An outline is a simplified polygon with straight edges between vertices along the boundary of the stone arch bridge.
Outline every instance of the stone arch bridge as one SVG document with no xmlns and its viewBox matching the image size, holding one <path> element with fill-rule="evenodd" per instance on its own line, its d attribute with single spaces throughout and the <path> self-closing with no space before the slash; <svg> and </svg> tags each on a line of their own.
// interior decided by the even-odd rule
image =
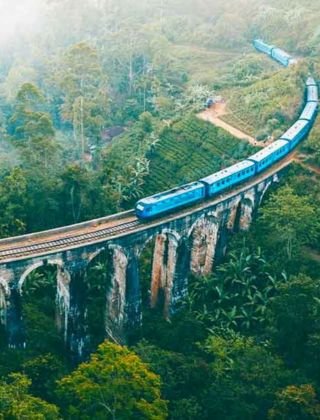
<svg viewBox="0 0 320 420">
<path fill-rule="evenodd" d="M 180 300 L 187 293 L 187 278 L 189 273 L 204 274 L 211 272 L 216 260 L 224 255 L 229 234 L 238 230 L 248 230 L 252 218 L 268 188 L 273 184 L 291 161 L 289 157 L 247 183 L 211 200 L 152 221 L 139 222 L 132 211 L 67 227 L 39 233 L 1 240 L 0 245 L 0 322 L 6 330 L 9 346 L 25 346 L 22 332 L 23 324 L 20 307 L 23 284 L 29 274 L 36 269 L 43 266 L 55 266 L 57 270 L 57 292 L 56 303 L 60 321 L 59 324 L 69 348 L 80 356 L 84 348 L 85 334 L 81 326 L 85 309 L 77 285 L 92 260 L 102 253 L 107 260 L 108 276 L 110 287 L 105 297 L 105 335 L 121 341 L 125 340 L 126 331 L 140 324 L 142 315 L 139 259 L 148 242 L 154 244 L 150 282 L 150 306 L 156 305 L 160 291 L 164 300 L 163 309 L 166 317 L 175 311 Z"/>
</svg>

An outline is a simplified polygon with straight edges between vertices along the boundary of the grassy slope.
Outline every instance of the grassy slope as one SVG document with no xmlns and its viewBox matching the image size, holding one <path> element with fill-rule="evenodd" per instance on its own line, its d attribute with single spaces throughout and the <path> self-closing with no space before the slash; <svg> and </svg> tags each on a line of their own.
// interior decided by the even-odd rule
<svg viewBox="0 0 320 420">
<path fill-rule="evenodd" d="M 230 98 L 228 104 L 231 113 L 223 118 L 230 123 L 244 129 L 250 134 L 255 135 L 260 131 L 264 130 L 270 135 L 277 130 L 285 130 L 295 118 L 301 108 L 303 101 L 303 82 L 299 74 L 297 69 L 289 68 L 291 69 L 280 69 L 274 74 L 247 87 L 241 88 L 235 88 L 229 91 Z"/>
<path fill-rule="evenodd" d="M 215 51 L 188 45 L 172 45 L 171 52 L 179 62 L 182 68 L 186 70 L 190 78 L 190 83 L 198 83 L 211 85 L 215 82 L 218 82 L 225 73 L 235 65 L 242 55 L 241 52 L 234 51 L 234 52 L 219 50 L 215 50 Z"/>
<path fill-rule="evenodd" d="M 195 116 L 190 116 L 175 124 L 170 128 L 165 130 L 161 136 L 160 140 L 151 156 L 150 171 L 149 176 L 145 179 L 144 192 L 150 194 L 172 187 L 178 184 L 192 181 L 214 172 L 243 157 L 246 157 L 252 148 L 244 142 L 240 142 L 224 131 L 213 126 L 209 123 L 199 120 Z"/>
</svg>

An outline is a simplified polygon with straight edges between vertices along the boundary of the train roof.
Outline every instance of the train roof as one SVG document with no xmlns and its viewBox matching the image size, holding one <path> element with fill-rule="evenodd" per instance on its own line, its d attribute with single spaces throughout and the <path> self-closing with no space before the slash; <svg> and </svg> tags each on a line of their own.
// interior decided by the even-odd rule
<svg viewBox="0 0 320 420">
<path fill-rule="evenodd" d="M 276 141 L 272 143 L 268 146 L 259 151 L 253 155 L 250 156 L 246 159 L 259 163 L 271 154 L 282 147 L 287 144 L 287 141 L 283 140 L 276 140 Z"/>
<path fill-rule="evenodd" d="M 193 191 L 204 185 L 200 182 L 197 181 L 187 184 L 162 192 L 156 194 L 142 199 L 138 201 L 138 203 L 143 204 L 152 204 L 160 200 L 161 199 L 166 199 L 170 198 L 174 196 L 177 196 L 188 191 L 189 192 Z"/>
<path fill-rule="evenodd" d="M 254 165 L 253 162 L 252 162 L 245 160 L 238 163 L 219 171 L 206 177 L 200 179 L 202 180 L 199 180 L 209 184 L 210 184 L 214 183 L 229 176 L 239 172 L 242 170 L 246 169 Z"/>
<path fill-rule="evenodd" d="M 272 45 L 268 44 L 261 39 L 262 38 L 256 38 L 258 39 L 254 39 L 253 42 L 255 44 L 257 43 L 262 45 L 271 49 L 276 47 L 273 46 L 275 45 Z"/>
<path fill-rule="evenodd" d="M 290 141 L 294 139 L 294 138 L 309 122 L 305 120 L 300 120 L 300 119 L 294 123 L 283 135 L 281 135 L 280 139 Z"/>
<path fill-rule="evenodd" d="M 299 118 L 300 119 L 311 120 L 313 117 L 318 105 L 316 102 L 308 102 L 305 106 Z"/>
<path fill-rule="evenodd" d="M 273 48 L 272 54 L 276 53 L 278 55 L 285 59 L 292 59 L 292 56 L 283 50 L 279 48 L 275 47 L 277 48 Z"/>
<path fill-rule="evenodd" d="M 309 85 L 308 88 L 307 101 L 318 101 L 318 87 L 315 85 Z"/>
<path fill-rule="evenodd" d="M 312 86 L 311 85 L 317 86 L 317 84 L 314 79 L 313 77 L 309 76 L 306 81 L 306 85 L 308 86 Z"/>
</svg>

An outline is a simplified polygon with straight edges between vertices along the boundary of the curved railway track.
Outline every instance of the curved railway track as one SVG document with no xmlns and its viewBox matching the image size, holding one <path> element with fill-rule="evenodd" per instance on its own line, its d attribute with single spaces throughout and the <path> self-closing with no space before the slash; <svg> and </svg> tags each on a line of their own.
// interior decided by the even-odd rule
<svg viewBox="0 0 320 420">
<path fill-rule="evenodd" d="M 121 214 L 115 218 L 114 217 L 98 219 L 94 222 L 82 223 L 78 225 L 72 225 L 66 228 L 56 229 L 18 237 L 0 240 L 0 263 L 6 263 L 17 260 L 60 252 L 64 252 L 74 248 L 90 245 L 133 233 L 148 227 L 152 227 L 181 218 L 229 199 L 249 189 L 280 171 L 290 164 L 295 158 L 295 152 L 293 152 L 285 158 L 274 165 L 269 169 L 237 187 L 223 193 L 210 199 L 165 215 L 160 218 L 146 221 L 142 221 L 136 218 L 133 210 Z"/>
<path fill-rule="evenodd" d="M 137 219 L 133 210 L 102 218 L 78 224 L 42 232 L 4 239 L 0 240 L 0 263 L 5 263 L 37 256 L 43 256 L 59 252 L 65 252 L 71 249 L 90 245 L 133 233 L 137 231 L 146 229 L 148 227 L 159 226 L 165 222 L 169 222 L 186 216 L 229 199 L 249 189 L 280 171 L 291 163 L 295 158 L 295 151 L 291 153 L 268 169 L 245 182 L 226 191 L 221 194 L 200 202 L 189 207 L 180 209 L 172 213 L 160 216 L 156 219 L 146 220 Z"/>
</svg>

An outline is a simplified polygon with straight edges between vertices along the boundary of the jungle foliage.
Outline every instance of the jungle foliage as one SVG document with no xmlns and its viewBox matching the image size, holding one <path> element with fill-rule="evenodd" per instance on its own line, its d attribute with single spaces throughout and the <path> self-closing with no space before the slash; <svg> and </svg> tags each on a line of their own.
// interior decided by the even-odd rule
<svg viewBox="0 0 320 420">
<path fill-rule="evenodd" d="M 295 118 L 301 109 L 304 79 L 310 72 L 316 76 L 320 73 L 319 10 L 316 0 L 229 0 L 144 0 L 137 2 L 126 0 L 47 0 L 42 2 L 41 17 L 33 30 L 23 33 L 23 28 L 11 39 L 0 44 L 0 238 L 78 222 L 130 208 L 138 198 L 206 175 L 240 159 L 253 151 L 249 145 L 194 117 L 209 96 L 224 96 L 230 111 L 224 118 L 261 140 L 279 135 Z M 63 301 L 59 301 L 55 268 L 44 266 L 30 273 L 22 287 L 21 321 L 25 326 L 24 349 L 8 349 L 3 324 L 4 301 L 0 287 L 0 419 L 182 419 L 320 419 L 319 303 L 320 201 L 319 175 L 313 169 L 320 166 L 319 122 L 303 145 L 304 163 L 294 165 L 281 185 L 268 194 L 250 231 L 233 236 L 226 256 L 209 276 L 190 277 L 188 295 L 181 304 L 181 310 L 168 321 L 162 317 L 164 307 L 149 308 L 151 247 L 142 254 L 139 270 L 142 278 L 143 318 L 141 330 L 132 332 L 128 348 L 105 340 L 106 297 L 110 284 L 105 253 L 94 259 L 78 286 L 84 308 L 82 324 L 86 339 L 85 362 L 77 365 L 64 348 Z M 257 35 L 300 57 L 298 67 L 283 69 L 266 57 L 254 51 L 251 42 Z"/>
</svg>

